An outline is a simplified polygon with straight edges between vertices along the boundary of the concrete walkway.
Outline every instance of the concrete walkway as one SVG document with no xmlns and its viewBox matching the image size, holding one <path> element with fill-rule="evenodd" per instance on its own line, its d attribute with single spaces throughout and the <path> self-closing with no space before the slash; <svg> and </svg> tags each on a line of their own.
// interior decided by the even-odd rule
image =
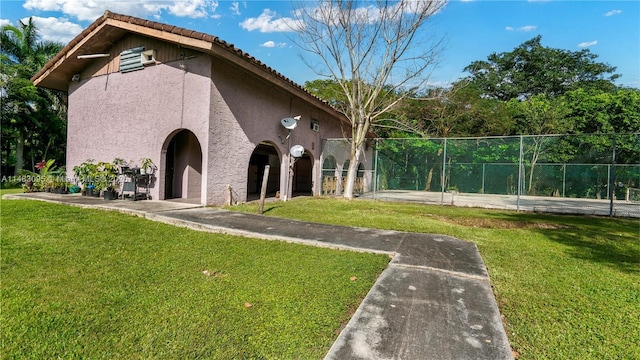
<svg viewBox="0 0 640 360">
<path fill-rule="evenodd" d="M 343 249 L 390 254 L 393 258 L 387 269 L 383 272 L 331 349 L 324 359 L 514 359 L 504 330 L 485 266 L 475 244 L 446 236 L 328 225 L 290 220 L 202 207 L 198 205 L 169 201 L 105 201 L 98 198 L 40 193 L 4 195 L 5 199 L 33 199 L 64 203 L 77 206 L 115 210 L 140 216 L 153 220 L 199 230 Z"/>
</svg>

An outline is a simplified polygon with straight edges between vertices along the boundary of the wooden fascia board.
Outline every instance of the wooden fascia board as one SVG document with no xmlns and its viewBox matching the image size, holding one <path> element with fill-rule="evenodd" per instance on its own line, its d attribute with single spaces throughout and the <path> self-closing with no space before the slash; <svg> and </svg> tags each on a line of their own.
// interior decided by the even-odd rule
<svg viewBox="0 0 640 360">
<path fill-rule="evenodd" d="M 61 64 L 69 58 L 71 58 L 76 55 L 80 48 L 93 38 L 93 35 L 101 31 L 106 25 L 104 22 L 98 26 L 89 34 L 82 39 L 77 44 L 67 51 L 65 55 L 59 58 L 56 62 L 37 78 L 33 82 L 35 86 L 36 86 L 52 72 L 56 70 Z"/>
<path fill-rule="evenodd" d="M 151 28 L 141 25 L 134 24 L 108 18 L 107 23 L 113 26 L 129 31 L 142 35 L 154 38 L 192 48 L 206 52 L 210 52 L 213 48 L 213 43 L 207 41 L 184 36 L 180 34 L 171 33 L 164 30 Z"/>
</svg>

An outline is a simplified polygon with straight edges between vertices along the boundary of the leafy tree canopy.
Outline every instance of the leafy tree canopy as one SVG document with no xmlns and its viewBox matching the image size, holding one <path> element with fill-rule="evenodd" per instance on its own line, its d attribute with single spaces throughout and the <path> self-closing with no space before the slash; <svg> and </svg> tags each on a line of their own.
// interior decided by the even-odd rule
<svg viewBox="0 0 640 360">
<path fill-rule="evenodd" d="M 31 158 L 32 162 L 52 157 L 58 160 L 64 160 L 64 146 L 66 138 L 66 110 L 65 97 L 62 93 L 35 87 L 30 79 L 46 62 L 62 49 L 63 45 L 59 43 L 41 40 L 32 18 L 27 21 L 20 21 L 18 26 L 5 25 L 0 28 L 0 87 L 2 139 L 1 146 L 2 172 L 7 173 L 11 167 L 16 174 L 20 173 L 25 159 Z"/>
<path fill-rule="evenodd" d="M 579 88 L 595 88 L 605 90 L 611 90 L 615 88 L 614 82 L 620 75 L 614 73 L 616 68 L 604 63 L 595 62 L 597 56 L 586 49 L 575 52 L 542 46 L 540 35 L 523 43 L 510 52 L 492 53 L 486 61 L 474 61 L 464 69 L 471 73 L 469 80 L 477 85 L 483 92 L 484 96 L 504 101 L 515 99 L 525 100 L 535 95 L 544 95 L 551 98 L 561 95 L 567 91 Z"/>
</svg>

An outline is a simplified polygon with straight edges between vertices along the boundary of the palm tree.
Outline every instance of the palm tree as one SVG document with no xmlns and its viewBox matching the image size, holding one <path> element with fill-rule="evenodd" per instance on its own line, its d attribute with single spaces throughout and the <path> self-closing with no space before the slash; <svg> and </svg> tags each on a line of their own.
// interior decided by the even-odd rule
<svg viewBox="0 0 640 360">
<path fill-rule="evenodd" d="M 29 79 L 50 59 L 62 49 L 63 45 L 59 43 L 40 40 L 37 27 L 30 17 L 26 22 L 20 21 L 18 26 L 5 25 L 0 28 L 0 96 L 2 100 L 2 106 L 1 110 L 3 170 L 7 170 L 9 166 L 9 159 L 15 159 L 14 174 L 19 174 L 24 165 L 25 145 L 30 148 L 31 157 L 46 155 L 46 151 L 36 148 L 44 138 L 60 138 L 58 134 L 49 132 L 53 129 L 58 132 L 65 130 L 65 112 L 63 94 L 49 90 L 35 87 Z"/>
</svg>

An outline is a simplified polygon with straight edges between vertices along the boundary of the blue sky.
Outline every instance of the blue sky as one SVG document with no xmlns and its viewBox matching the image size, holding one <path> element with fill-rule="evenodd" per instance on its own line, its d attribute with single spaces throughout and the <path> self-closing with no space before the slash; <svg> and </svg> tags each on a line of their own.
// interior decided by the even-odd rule
<svg viewBox="0 0 640 360">
<path fill-rule="evenodd" d="M 510 51 L 522 43 L 541 34 L 543 46 L 574 51 L 588 49 L 599 57 L 595 60 L 617 67 L 617 73 L 623 76 L 617 81 L 618 85 L 640 88 L 640 1 L 558 1 L 554 0 L 486 1 L 457 1 L 449 1 L 442 11 L 433 16 L 429 25 L 432 34 L 445 39 L 446 49 L 440 56 L 439 66 L 432 73 L 429 82 L 435 85 L 444 85 L 465 76 L 463 68 L 475 60 L 486 60 L 489 54 Z M 106 10 L 175 25 L 217 36 L 243 50 L 299 84 L 319 77 L 305 65 L 301 58 L 310 56 L 298 49 L 292 41 L 293 34 L 280 31 L 279 25 L 291 17 L 296 1 L 277 1 L 251 0 L 245 1 L 181 0 L 3 0 L 0 4 L 0 24 L 12 23 L 33 16 L 45 39 L 66 43 L 85 28 Z"/>
</svg>

